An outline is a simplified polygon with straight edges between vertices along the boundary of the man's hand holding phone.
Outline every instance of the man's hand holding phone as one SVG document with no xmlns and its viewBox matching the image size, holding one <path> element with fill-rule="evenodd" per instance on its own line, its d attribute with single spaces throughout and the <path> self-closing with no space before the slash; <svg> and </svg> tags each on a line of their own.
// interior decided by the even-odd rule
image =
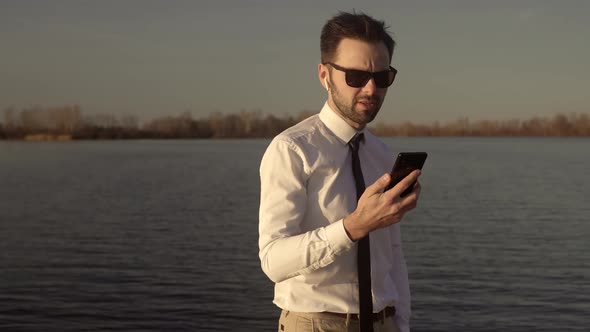
<svg viewBox="0 0 590 332">
<path fill-rule="evenodd" d="M 351 239 L 355 241 L 362 238 L 372 231 L 381 228 L 400 222 L 405 214 L 416 207 L 420 195 L 421 187 L 418 181 L 427 153 L 420 152 L 418 153 L 400 153 L 397 158 L 391 174 L 385 174 L 374 183 L 366 188 L 358 203 L 356 210 L 344 219 L 344 228 Z"/>
</svg>

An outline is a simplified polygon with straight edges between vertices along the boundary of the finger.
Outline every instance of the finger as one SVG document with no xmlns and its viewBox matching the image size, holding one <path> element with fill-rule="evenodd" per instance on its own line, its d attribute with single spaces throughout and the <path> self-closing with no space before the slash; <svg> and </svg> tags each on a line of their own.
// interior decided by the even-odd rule
<svg viewBox="0 0 590 332">
<path fill-rule="evenodd" d="M 416 181 L 412 187 L 412 189 L 408 196 L 413 193 L 416 193 L 416 196 L 420 196 L 419 195 L 421 191 L 421 185 L 419 181 Z"/>
<path fill-rule="evenodd" d="M 414 186 L 414 190 L 413 190 L 416 194 L 419 197 L 421 190 L 421 185 L 419 181 L 418 180 Z"/>
<path fill-rule="evenodd" d="M 388 195 L 384 198 L 390 199 L 394 199 L 399 196 L 409 187 L 417 180 L 421 173 L 421 171 L 419 170 L 415 170 L 412 172 L 392 188 L 384 194 Z"/>
<path fill-rule="evenodd" d="M 386 173 L 377 180 L 372 184 L 366 188 L 364 194 L 362 195 L 367 195 L 371 196 L 381 192 L 385 189 L 390 182 L 391 178 L 390 174 Z"/>
<path fill-rule="evenodd" d="M 405 196 L 398 201 L 396 210 L 403 214 L 417 207 L 417 206 L 419 195 L 420 188 L 415 188 L 411 193 L 406 196 Z"/>
</svg>

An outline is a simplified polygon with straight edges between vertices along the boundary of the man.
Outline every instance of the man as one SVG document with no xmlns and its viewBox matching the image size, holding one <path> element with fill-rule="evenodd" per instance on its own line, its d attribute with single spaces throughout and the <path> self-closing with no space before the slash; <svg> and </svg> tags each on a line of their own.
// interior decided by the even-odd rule
<svg viewBox="0 0 590 332">
<path fill-rule="evenodd" d="M 359 331 L 359 326 L 364 331 L 409 331 L 410 297 L 407 270 L 402 250 L 399 223 L 406 212 L 415 208 L 420 192 L 419 171 L 415 171 L 390 190 L 385 190 L 391 179 L 389 173 L 395 160 L 387 146 L 364 128 L 376 117 L 397 71 L 390 66 L 394 44 L 383 23 L 364 14 L 341 13 L 325 23 L 321 35 L 321 63 L 318 67 L 319 79 L 328 93 L 328 100 L 319 113 L 288 129 L 274 138 L 265 152 L 260 168 L 261 185 L 259 254 L 263 271 L 276 283 L 274 303 L 282 309 L 278 331 Z M 411 194 L 400 198 L 400 194 L 414 183 Z"/>
</svg>

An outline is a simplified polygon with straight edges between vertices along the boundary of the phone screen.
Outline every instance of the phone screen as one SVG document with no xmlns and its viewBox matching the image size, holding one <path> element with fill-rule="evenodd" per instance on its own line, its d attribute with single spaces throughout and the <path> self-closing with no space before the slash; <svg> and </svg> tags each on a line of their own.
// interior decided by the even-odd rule
<svg viewBox="0 0 590 332">
<path fill-rule="evenodd" d="M 422 169 L 423 166 L 427 157 L 427 152 L 400 152 L 397 157 L 391 172 L 392 179 L 390 185 L 386 189 L 386 191 L 392 188 L 413 171 L 417 169 Z M 412 192 L 414 183 L 404 191 L 399 197 L 403 197 L 407 195 Z"/>
</svg>

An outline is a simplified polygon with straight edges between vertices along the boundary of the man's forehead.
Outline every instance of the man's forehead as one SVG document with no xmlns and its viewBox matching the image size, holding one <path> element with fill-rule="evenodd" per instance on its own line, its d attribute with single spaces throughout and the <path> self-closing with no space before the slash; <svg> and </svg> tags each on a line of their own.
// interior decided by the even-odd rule
<svg viewBox="0 0 590 332">
<path fill-rule="evenodd" d="M 372 64 L 376 67 L 388 68 L 389 64 L 389 54 L 386 45 L 382 42 L 368 42 L 356 39 L 343 38 L 340 42 L 338 46 L 335 59 L 337 63 L 344 66 L 349 65 L 355 65 L 362 66 L 365 64 Z"/>
</svg>

